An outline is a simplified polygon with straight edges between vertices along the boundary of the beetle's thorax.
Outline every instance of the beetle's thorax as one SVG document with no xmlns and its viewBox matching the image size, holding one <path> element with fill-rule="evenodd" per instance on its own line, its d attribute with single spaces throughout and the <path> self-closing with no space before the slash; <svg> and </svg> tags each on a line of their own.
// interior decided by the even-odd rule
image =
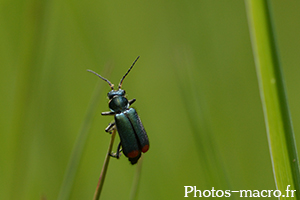
<svg viewBox="0 0 300 200">
<path fill-rule="evenodd" d="M 109 106 L 110 110 L 116 113 L 119 113 L 124 111 L 129 108 L 129 103 L 126 97 L 125 96 L 125 91 L 121 89 L 117 90 L 118 91 L 113 90 L 108 93 L 108 98 L 110 99 L 109 104 Z"/>
</svg>

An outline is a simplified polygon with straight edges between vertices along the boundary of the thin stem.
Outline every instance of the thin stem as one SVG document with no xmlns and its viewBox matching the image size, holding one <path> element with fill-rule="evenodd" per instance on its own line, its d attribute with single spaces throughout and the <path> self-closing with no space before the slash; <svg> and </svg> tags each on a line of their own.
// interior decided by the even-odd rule
<svg viewBox="0 0 300 200">
<path fill-rule="evenodd" d="M 95 114 L 97 109 L 94 108 L 96 108 L 99 101 L 103 85 L 101 84 L 97 84 L 88 107 L 86 114 L 79 131 L 78 136 L 74 145 L 67 168 L 65 173 L 63 182 L 61 186 L 58 198 L 58 200 L 62 200 L 69 199 L 72 192 L 72 190 L 74 183 L 75 177 L 78 170 L 79 165 L 86 143 L 92 120 Z M 106 70 L 106 71 L 109 69 L 107 65 Z"/>
<path fill-rule="evenodd" d="M 101 193 L 105 178 L 109 162 L 111 156 L 110 155 L 110 154 L 112 151 L 114 141 L 116 133 L 116 129 L 113 129 L 111 136 L 111 138 L 107 154 L 106 155 L 104 163 L 102 169 L 99 179 L 98 184 L 95 191 L 93 200 L 98 200 L 100 197 Z"/>
<path fill-rule="evenodd" d="M 143 160 L 143 155 L 142 155 L 138 163 L 137 162 L 137 166 L 133 182 L 130 196 L 130 200 L 132 200 L 136 199 L 139 183 L 140 182 L 141 172 Z"/>
</svg>

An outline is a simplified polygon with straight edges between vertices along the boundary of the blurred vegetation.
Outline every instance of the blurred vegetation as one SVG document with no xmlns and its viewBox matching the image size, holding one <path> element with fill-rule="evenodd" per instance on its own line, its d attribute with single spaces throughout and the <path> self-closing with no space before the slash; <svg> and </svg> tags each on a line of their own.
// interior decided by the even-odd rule
<svg viewBox="0 0 300 200">
<path fill-rule="evenodd" d="M 73 148 L 95 93 L 101 84 L 100 98 L 95 108 L 95 117 L 91 118 L 91 124 L 74 181 L 70 199 L 92 199 L 107 149 L 110 137 L 104 130 L 113 117 L 100 116 L 101 111 L 108 111 L 106 94 L 109 90 L 107 84 L 85 70 L 92 69 L 117 84 L 137 56 L 141 56 L 133 70 L 125 80 L 123 85 L 128 97 L 137 99 L 135 105 L 149 136 L 151 147 L 144 157 L 138 199 L 179 199 L 184 197 L 184 185 L 197 186 L 198 190 L 214 189 L 227 190 L 253 189 L 262 190 L 275 189 L 270 158 L 248 28 L 244 2 L 236 0 L 226 1 L 111 1 L 40 1 L 34 0 L 16 1 L 0 0 L 0 61 L 1 65 L 0 82 L 1 91 L 0 146 L 0 199 L 57 199 Z M 300 49 L 299 2 L 273 0 L 273 8 L 278 41 L 296 139 L 299 147 L 300 115 L 299 99 Z M 118 160 L 111 159 L 101 199 L 125 199 L 129 197 L 136 166 L 131 166 L 124 156 Z M 111 66 L 111 73 L 105 72 L 106 66 Z"/>
</svg>

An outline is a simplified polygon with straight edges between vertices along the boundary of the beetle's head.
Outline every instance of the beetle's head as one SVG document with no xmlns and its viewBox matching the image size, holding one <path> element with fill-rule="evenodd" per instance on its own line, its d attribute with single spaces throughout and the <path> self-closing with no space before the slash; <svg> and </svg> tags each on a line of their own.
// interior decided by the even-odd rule
<svg viewBox="0 0 300 200">
<path fill-rule="evenodd" d="M 109 102 L 109 106 L 110 110 L 116 113 L 119 113 L 124 111 L 129 107 L 129 103 L 126 97 L 125 96 L 125 91 L 121 89 L 117 90 L 113 90 L 108 93 Z"/>
<path fill-rule="evenodd" d="M 118 90 L 111 90 L 107 95 L 109 99 L 111 99 L 115 96 L 125 96 L 125 92 L 126 94 L 125 90 L 120 89 Z"/>
</svg>

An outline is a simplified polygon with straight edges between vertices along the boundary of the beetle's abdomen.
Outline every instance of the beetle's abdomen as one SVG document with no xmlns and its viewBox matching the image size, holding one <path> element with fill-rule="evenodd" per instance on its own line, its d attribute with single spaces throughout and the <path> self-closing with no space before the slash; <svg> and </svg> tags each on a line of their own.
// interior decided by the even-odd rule
<svg viewBox="0 0 300 200">
<path fill-rule="evenodd" d="M 117 113 L 125 111 L 129 106 L 128 100 L 125 97 L 121 96 L 115 96 L 110 100 L 109 104 L 109 108 L 112 109 L 110 110 Z"/>
<path fill-rule="evenodd" d="M 119 134 L 121 142 L 123 152 L 126 157 L 133 158 L 139 155 L 140 154 L 140 150 L 138 144 L 137 138 L 136 138 L 134 130 L 130 121 L 128 117 L 124 113 L 120 113 L 115 115 L 115 119 L 117 130 Z"/>
<path fill-rule="evenodd" d="M 131 108 L 126 111 L 127 115 L 131 123 L 134 128 L 134 131 L 136 135 L 139 145 L 140 150 L 144 153 L 148 151 L 149 147 L 149 140 L 147 134 L 139 117 L 135 109 L 133 108 Z"/>
<path fill-rule="evenodd" d="M 124 155 L 130 158 L 134 158 L 138 156 L 140 156 L 140 152 L 144 153 L 148 151 L 149 147 L 149 142 L 148 137 L 139 117 L 136 112 L 135 109 L 131 108 L 119 114 L 115 114 L 115 119 L 116 125 L 120 138 Z"/>
</svg>

